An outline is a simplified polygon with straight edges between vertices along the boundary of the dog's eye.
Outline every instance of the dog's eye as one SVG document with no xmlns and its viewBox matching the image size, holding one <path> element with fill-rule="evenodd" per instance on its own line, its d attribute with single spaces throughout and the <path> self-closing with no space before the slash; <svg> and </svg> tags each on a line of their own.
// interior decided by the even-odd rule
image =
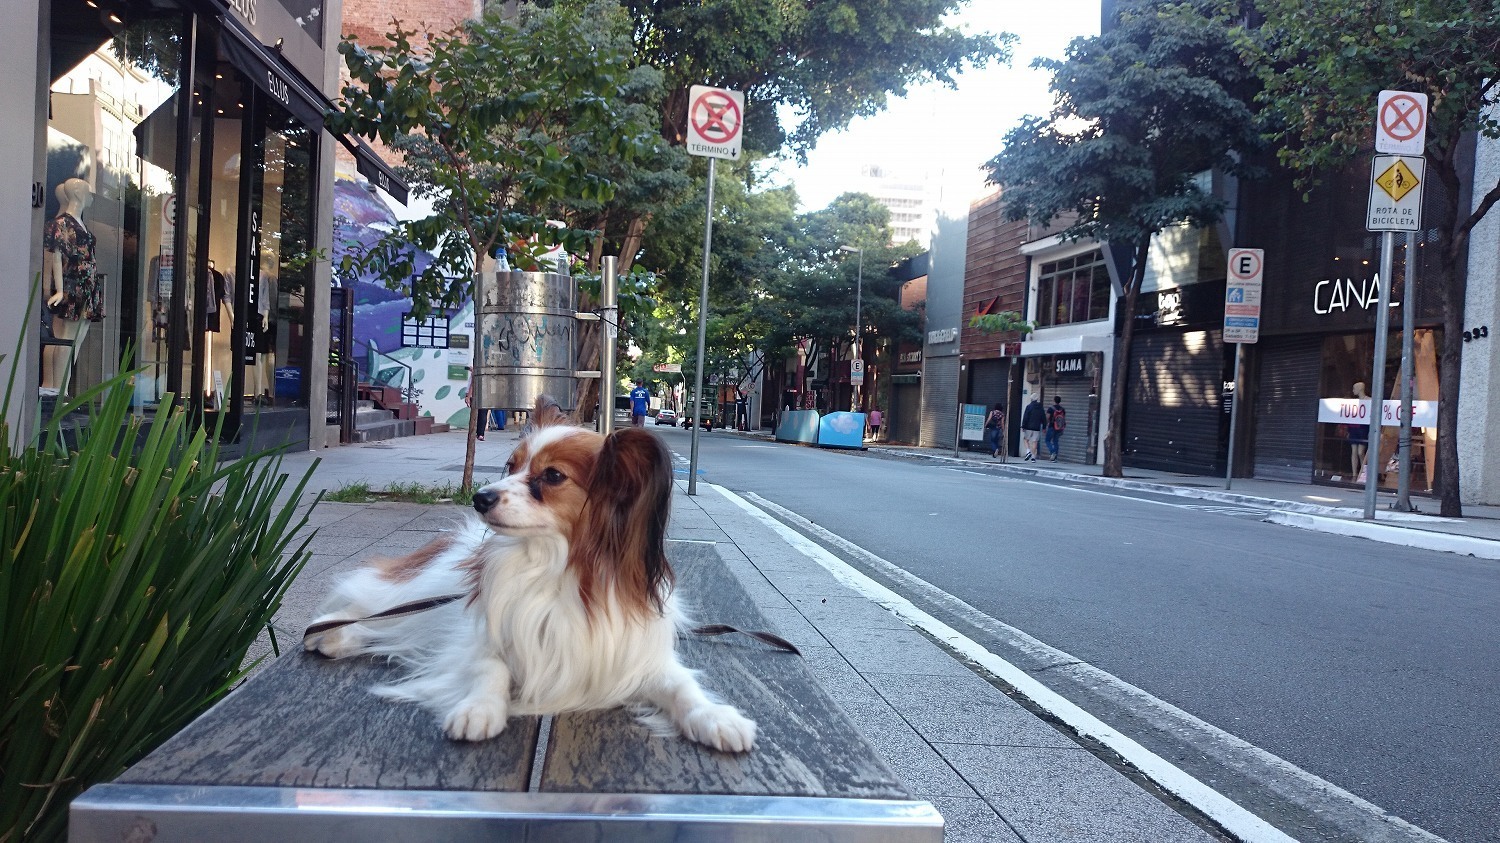
<svg viewBox="0 0 1500 843">
<path fill-rule="evenodd" d="M 549 467 L 542 472 L 541 479 L 546 483 L 550 485 L 555 485 L 563 483 L 568 478 L 562 472 L 555 468 Z"/>
</svg>

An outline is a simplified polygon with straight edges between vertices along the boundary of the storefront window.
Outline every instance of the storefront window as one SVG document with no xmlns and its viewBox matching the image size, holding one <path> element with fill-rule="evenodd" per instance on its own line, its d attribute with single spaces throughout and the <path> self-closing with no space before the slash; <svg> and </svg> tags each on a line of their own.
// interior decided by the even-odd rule
<svg viewBox="0 0 1500 843">
<path fill-rule="evenodd" d="M 1076 256 L 1042 264 L 1038 278 L 1036 320 L 1042 327 L 1103 319 L 1108 317 L 1112 293 L 1108 273 L 1101 251 L 1096 250 Z"/>
<path fill-rule="evenodd" d="M 41 323 L 43 342 L 40 391 L 43 396 L 73 397 L 117 373 L 127 350 L 145 371 L 135 381 L 137 408 L 149 407 L 160 399 L 165 381 L 167 324 L 160 293 L 171 288 L 172 245 L 175 222 L 177 99 L 184 25 L 180 17 L 134 20 L 109 40 L 79 23 L 62 21 L 57 25 L 76 40 L 54 37 L 54 77 L 49 99 L 46 225 L 43 243 L 44 284 Z M 100 45 L 87 54 L 76 51 L 79 43 Z"/>
<path fill-rule="evenodd" d="M 310 257 L 313 233 L 313 137 L 310 131 L 278 108 L 268 118 L 264 138 L 264 170 L 257 284 L 249 297 L 245 363 L 250 370 L 245 378 L 247 399 L 268 406 L 307 406 L 303 377 L 308 363 L 304 329 L 309 286 L 312 272 Z"/>
<path fill-rule="evenodd" d="M 1401 333 L 1392 331 L 1388 340 L 1384 383 L 1374 390 L 1369 387 L 1374 351 L 1374 334 L 1333 335 L 1323 338 L 1320 411 L 1315 452 L 1315 479 L 1326 482 L 1364 484 L 1364 473 L 1371 464 L 1377 468 L 1380 488 L 1395 489 L 1399 480 L 1396 468 L 1399 429 L 1395 407 L 1388 414 L 1383 403 L 1378 407 L 1383 416 L 1390 415 L 1377 444 L 1369 441 L 1368 416 L 1361 423 L 1360 404 L 1374 396 L 1384 402 L 1400 400 L 1399 380 L 1401 357 Z M 1438 350 L 1440 332 L 1435 329 L 1418 329 L 1413 332 L 1413 372 L 1415 381 L 1412 444 L 1412 491 L 1430 492 L 1435 477 L 1436 439 L 1435 413 L 1438 396 Z M 1376 410 L 1376 404 L 1366 404 L 1365 413 Z"/>
</svg>

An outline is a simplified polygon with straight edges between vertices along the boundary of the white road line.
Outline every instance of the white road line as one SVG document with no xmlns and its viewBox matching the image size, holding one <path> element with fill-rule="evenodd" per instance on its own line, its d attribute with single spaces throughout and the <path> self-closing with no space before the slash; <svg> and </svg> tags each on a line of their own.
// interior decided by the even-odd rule
<svg viewBox="0 0 1500 843">
<path fill-rule="evenodd" d="M 1254 757 L 1264 765 L 1294 779 L 1309 790 L 1344 803 L 1372 822 L 1395 827 L 1412 839 L 1443 843 L 1442 839 L 1337 786 L 1153 696 L 1143 690 L 982 613 L 970 605 L 876 555 L 751 492 L 746 494 L 754 503 L 719 485 L 710 486 L 781 536 L 790 545 L 830 572 L 836 579 L 944 643 L 1016 689 L 1034 703 L 1078 732 L 1104 744 L 1157 784 L 1187 802 L 1246 843 L 1291 843 L 1296 840 L 1048 688 L 1024 671 L 912 604 L 909 600 L 839 559 L 821 545 L 766 512 L 772 511 L 829 542 L 871 563 L 883 572 L 950 607 L 964 619 L 983 618 L 981 626 L 1000 627 L 1021 644 L 1021 649 L 1055 664 L 1071 664 L 1069 672 L 1114 689 L 1136 704 L 1152 708 L 1191 730 Z"/>
<path fill-rule="evenodd" d="M 1127 493 L 1132 490 L 1122 490 L 1118 492 L 1112 492 L 1075 485 L 1061 485 L 1028 478 L 1013 478 L 1015 481 L 1088 494 L 1108 497 L 1119 500 L 1125 500 L 1147 504 L 1183 509 L 1191 509 L 1201 511 L 1215 511 L 1204 509 L 1208 505 L 1155 500 L 1137 497 Z M 1249 505 L 1237 506 L 1225 504 L 1216 506 L 1217 509 L 1227 508 L 1241 510 L 1247 513 L 1261 512 L 1269 515 L 1273 510 L 1259 508 Z M 1007 479 L 983 472 L 961 469 L 948 469 L 975 476 L 998 480 Z M 1141 492 L 1145 494 L 1168 494 L 1161 492 Z"/>
</svg>

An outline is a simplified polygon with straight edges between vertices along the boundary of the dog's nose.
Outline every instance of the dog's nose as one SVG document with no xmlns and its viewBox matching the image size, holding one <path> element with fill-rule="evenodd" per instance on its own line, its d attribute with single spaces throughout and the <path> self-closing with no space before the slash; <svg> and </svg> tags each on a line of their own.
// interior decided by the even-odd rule
<svg viewBox="0 0 1500 843">
<path fill-rule="evenodd" d="M 492 490 L 481 490 L 473 495 L 473 504 L 476 511 L 482 514 L 487 512 L 495 506 L 498 501 L 499 497 L 498 493 Z"/>
</svg>

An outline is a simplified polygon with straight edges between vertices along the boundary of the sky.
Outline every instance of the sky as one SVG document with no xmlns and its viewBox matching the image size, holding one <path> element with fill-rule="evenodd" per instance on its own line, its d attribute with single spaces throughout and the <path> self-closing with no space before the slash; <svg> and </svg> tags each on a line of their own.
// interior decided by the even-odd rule
<svg viewBox="0 0 1500 843">
<path fill-rule="evenodd" d="M 890 100 L 885 111 L 872 117 L 857 119 L 848 129 L 822 137 L 803 168 L 790 161 L 781 166 L 774 182 L 795 184 L 804 211 L 824 208 L 857 177 L 863 164 L 879 164 L 889 174 L 927 179 L 941 208 L 964 207 L 987 192 L 980 166 L 999 152 L 1004 134 L 1028 114 L 1046 114 L 1050 109 L 1049 74 L 1029 67 L 1035 57 L 1061 58 L 1069 41 L 1076 37 L 1098 35 L 1101 0 L 1050 0 L 1044 4 L 1025 0 L 972 0 L 952 21 L 971 32 L 1010 32 L 1018 36 L 1011 64 L 962 73 L 954 90 L 937 84 L 913 87 L 905 98 Z"/>
</svg>

